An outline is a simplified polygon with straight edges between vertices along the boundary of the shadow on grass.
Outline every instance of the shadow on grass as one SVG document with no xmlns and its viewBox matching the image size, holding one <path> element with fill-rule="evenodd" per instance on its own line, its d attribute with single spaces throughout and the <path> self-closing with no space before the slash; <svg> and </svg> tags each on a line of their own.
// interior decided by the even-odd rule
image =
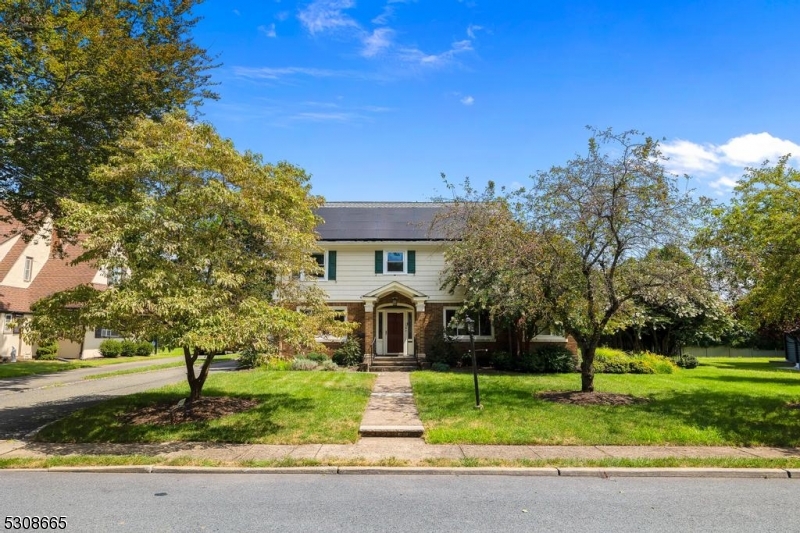
<svg viewBox="0 0 800 533">
<path fill-rule="evenodd" d="M 699 358 L 699 367 L 708 367 L 721 369 L 742 370 L 758 371 L 783 372 L 789 367 L 790 363 L 785 360 L 777 359 L 766 361 L 762 358 L 755 360 L 743 358 L 735 360 L 727 359 L 723 361 L 707 361 Z"/>
<path fill-rule="evenodd" d="M 415 388 L 417 402 L 424 420 L 435 425 L 447 426 L 452 423 L 457 425 L 465 418 L 489 430 L 501 418 L 525 425 L 537 416 L 552 416 L 560 419 L 557 431 L 571 432 L 578 426 L 584 435 L 582 445 L 610 444 L 590 436 L 606 434 L 609 427 L 634 427 L 642 429 L 643 440 L 636 442 L 636 435 L 625 435 L 631 440 L 625 444 L 667 444 L 696 445 L 713 444 L 741 446 L 757 445 L 783 447 L 800 446 L 800 409 L 789 406 L 787 397 L 774 394 L 700 390 L 688 391 L 659 390 L 649 391 L 645 389 L 631 394 L 650 398 L 647 403 L 623 406 L 597 406 L 557 405 L 535 397 L 535 392 L 542 390 L 576 390 L 553 382 L 544 375 L 542 380 L 488 379 L 481 382 L 481 397 L 485 410 L 475 415 L 469 409 L 475 393 L 466 379 L 421 383 Z M 610 387 L 601 392 L 619 392 Z M 590 430 L 596 423 L 598 431 Z M 749 378 L 739 378 L 746 383 Z M 764 377 L 765 382 L 775 382 Z"/>
<path fill-rule="evenodd" d="M 775 377 L 751 376 L 734 376 L 726 375 L 724 376 L 704 376 L 696 377 L 695 379 L 721 382 L 736 383 L 759 383 L 771 385 L 784 385 L 798 387 L 798 391 L 800 394 L 800 376 L 794 377 L 783 377 L 779 375 Z"/>
<path fill-rule="evenodd" d="M 713 429 L 727 442 L 735 445 L 796 446 L 800 445 L 800 417 L 797 409 L 788 406 L 786 399 L 747 394 L 704 391 L 660 393 L 649 403 L 632 408 L 650 413 L 662 420 L 673 420 L 682 424 L 700 429 Z"/>
<path fill-rule="evenodd" d="M 36 441 L 68 443 L 138 443 L 170 441 L 174 440 L 241 443 L 276 434 L 284 430 L 284 426 L 274 421 L 279 413 L 289 411 L 295 415 L 312 410 L 315 406 L 313 401 L 284 394 L 265 393 L 253 394 L 226 393 L 209 388 L 204 392 L 204 397 L 220 395 L 255 399 L 260 403 L 253 409 L 214 420 L 199 422 L 188 422 L 172 425 L 124 424 L 120 416 L 145 406 L 161 403 L 176 403 L 186 395 L 179 393 L 144 392 L 131 397 L 118 398 L 75 413 L 45 428 L 36 435 Z"/>
</svg>

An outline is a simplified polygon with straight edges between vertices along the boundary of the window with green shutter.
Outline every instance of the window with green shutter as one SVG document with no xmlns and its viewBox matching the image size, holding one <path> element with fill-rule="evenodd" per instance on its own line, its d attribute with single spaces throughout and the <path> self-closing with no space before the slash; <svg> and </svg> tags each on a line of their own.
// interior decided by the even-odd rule
<svg viewBox="0 0 800 533">
<path fill-rule="evenodd" d="M 336 251 L 335 251 L 328 251 L 328 266 L 327 264 L 328 275 L 327 279 L 330 281 L 336 280 L 337 253 Z"/>
<path fill-rule="evenodd" d="M 407 267 L 407 273 L 411 274 L 415 274 L 416 266 L 415 262 L 416 257 L 414 249 L 407 252 L 407 260 L 408 258 Z"/>
<path fill-rule="evenodd" d="M 383 250 L 375 250 L 375 274 L 383 274 Z"/>
</svg>

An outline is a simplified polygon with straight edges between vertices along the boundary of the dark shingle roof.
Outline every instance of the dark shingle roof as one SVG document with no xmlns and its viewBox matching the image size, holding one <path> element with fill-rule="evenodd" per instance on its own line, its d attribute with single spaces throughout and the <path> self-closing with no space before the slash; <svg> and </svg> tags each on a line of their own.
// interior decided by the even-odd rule
<svg viewBox="0 0 800 533">
<path fill-rule="evenodd" d="M 431 229 L 431 224 L 437 212 L 443 208 L 443 204 L 422 202 L 331 202 L 318 209 L 317 213 L 325 222 L 316 228 L 322 241 L 373 241 L 380 240 L 395 241 L 444 240 L 445 237 L 441 230 L 435 231 Z"/>
</svg>

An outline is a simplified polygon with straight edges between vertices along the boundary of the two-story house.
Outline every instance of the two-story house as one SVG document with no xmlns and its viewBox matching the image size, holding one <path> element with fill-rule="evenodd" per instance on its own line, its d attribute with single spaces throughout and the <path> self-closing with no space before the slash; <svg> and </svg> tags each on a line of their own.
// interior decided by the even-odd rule
<svg viewBox="0 0 800 533">
<path fill-rule="evenodd" d="M 54 235 L 47 226 L 36 234 L 29 233 L 19 224 L 13 221 L 0 221 L 0 332 L 0 359 L 10 359 L 13 351 L 17 359 L 31 359 L 35 354 L 36 347 L 26 343 L 20 334 L 18 323 L 31 313 L 31 305 L 40 299 L 55 293 L 88 283 L 99 289 L 107 287 L 107 280 L 104 274 L 86 263 L 75 265 L 69 263 L 82 252 L 78 246 L 66 242 L 63 246 L 65 254 L 62 258 L 53 254 Z M 99 329 L 87 332 L 84 340 L 81 344 L 63 340 L 58 342 L 58 356 L 68 358 L 99 357 L 99 344 L 106 337 L 115 335 L 112 331 Z"/>
<path fill-rule="evenodd" d="M 443 233 L 431 228 L 431 223 L 443 205 L 438 203 L 368 202 L 330 202 L 317 210 L 324 223 L 317 228 L 323 252 L 315 257 L 325 273 L 314 281 L 327 293 L 329 305 L 342 313 L 345 320 L 359 322 L 364 341 L 364 353 L 379 356 L 414 356 L 423 361 L 432 340 L 450 327 L 449 333 L 457 342 L 466 344 L 470 339 L 463 327 L 453 327 L 452 319 L 462 304 L 463 293 L 456 292 L 452 294 L 441 287 L 441 274 L 445 266 L 444 250 L 449 243 Z M 496 331 L 487 313 L 475 318 L 474 337 L 478 348 L 507 349 L 507 337 Z M 542 343 L 567 343 L 567 339 L 558 335 L 541 335 L 533 340 Z M 336 343 L 325 343 L 334 348 Z"/>
</svg>

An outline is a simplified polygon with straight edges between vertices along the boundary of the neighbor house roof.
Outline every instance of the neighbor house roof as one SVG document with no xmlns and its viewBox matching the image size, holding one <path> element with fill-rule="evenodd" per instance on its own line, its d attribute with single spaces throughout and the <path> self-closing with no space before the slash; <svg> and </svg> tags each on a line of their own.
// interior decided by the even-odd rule
<svg viewBox="0 0 800 533">
<path fill-rule="evenodd" d="M 410 241 L 445 240 L 446 237 L 441 229 L 432 228 L 432 221 L 446 204 L 427 202 L 330 202 L 319 208 L 316 213 L 325 221 L 316 228 L 322 241 Z"/>
<path fill-rule="evenodd" d="M 25 251 L 28 244 L 26 239 L 20 238 L 0 261 L 0 311 L 7 312 L 25 313 L 30 312 L 31 305 L 40 299 L 58 292 L 76 287 L 80 285 L 91 285 L 98 289 L 104 289 L 106 285 L 91 284 L 97 272 L 96 268 L 87 263 L 74 265 L 70 263 L 84 251 L 79 244 L 63 243 L 63 256 L 50 255 L 41 269 L 32 280 L 27 288 L 11 287 L 3 283 L 11 268 Z M 13 238 L 13 231 L 9 232 L 10 225 L 0 226 L 0 243 L 6 242 L 9 238 Z M 18 231 L 19 226 L 13 228 Z"/>
</svg>

